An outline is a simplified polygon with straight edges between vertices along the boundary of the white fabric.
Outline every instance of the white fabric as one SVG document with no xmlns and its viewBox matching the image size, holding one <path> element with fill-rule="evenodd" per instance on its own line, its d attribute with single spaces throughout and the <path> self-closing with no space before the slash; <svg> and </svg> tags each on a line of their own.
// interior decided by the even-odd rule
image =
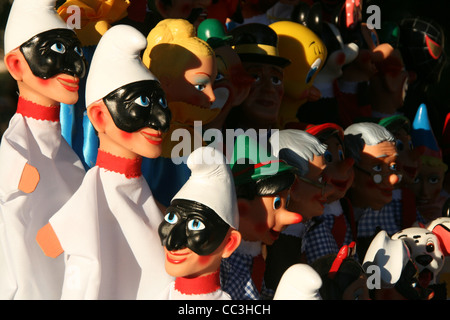
<svg viewBox="0 0 450 320">
<path fill-rule="evenodd" d="M 118 25 L 109 29 L 101 38 L 93 56 L 89 73 L 87 77 L 86 92 L 86 107 L 97 100 L 103 98 L 111 92 L 127 84 L 139 81 L 148 80 L 158 80 L 142 62 L 140 58 L 140 52 L 146 48 L 147 42 L 146 38 L 136 29 L 127 25 Z"/>
<path fill-rule="evenodd" d="M 14 0 L 8 19 L 4 36 L 5 54 L 15 49 L 36 35 L 53 29 L 69 29 L 67 25 L 61 17 L 57 13 L 54 8 L 57 0 Z"/>
<path fill-rule="evenodd" d="M 72 195 L 80 185 L 85 173 L 82 163 L 61 135 L 60 123 L 26 118 L 19 114 L 15 114 L 2 138 L 0 149 L 0 299 L 58 299 L 60 295 L 64 269 L 64 263 L 62 258 L 54 259 L 45 256 L 35 240 L 38 230 L 46 224 L 48 220 Z M 17 189 L 25 163 L 27 163 L 36 167 L 40 176 L 40 180 L 34 192 L 27 194 Z"/>
<path fill-rule="evenodd" d="M 80 188 L 61 210 L 49 220 L 65 252 L 66 271 L 62 299 L 154 299 L 174 279 L 165 272 L 165 257 L 158 233 L 158 227 L 162 220 L 162 215 L 155 202 L 147 183 L 143 177 L 128 179 L 123 175 L 95 166 L 88 171 Z"/>
<path fill-rule="evenodd" d="M 232 300 L 229 294 L 220 289 L 210 293 L 202 294 L 185 294 L 175 289 L 175 282 L 173 281 L 164 291 L 159 298 L 161 300 Z"/>
</svg>

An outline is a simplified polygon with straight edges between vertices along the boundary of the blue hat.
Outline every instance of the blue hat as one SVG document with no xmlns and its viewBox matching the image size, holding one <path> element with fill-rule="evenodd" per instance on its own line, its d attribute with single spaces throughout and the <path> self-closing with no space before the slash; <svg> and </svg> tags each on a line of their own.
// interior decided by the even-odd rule
<svg viewBox="0 0 450 320">
<path fill-rule="evenodd" d="M 421 155 L 426 155 L 435 157 L 442 158 L 442 153 L 434 134 L 429 120 L 428 113 L 426 105 L 422 103 L 419 107 L 416 113 L 415 118 L 412 125 L 411 137 L 414 145 L 419 151 Z"/>
</svg>

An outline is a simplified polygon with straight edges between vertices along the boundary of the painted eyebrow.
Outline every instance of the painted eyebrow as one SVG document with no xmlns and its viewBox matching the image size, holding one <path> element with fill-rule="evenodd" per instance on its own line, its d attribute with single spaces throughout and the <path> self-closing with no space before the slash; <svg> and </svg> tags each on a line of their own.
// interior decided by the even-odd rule
<svg viewBox="0 0 450 320">
<path fill-rule="evenodd" d="M 314 44 L 315 44 L 315 41 L 312 41 L 309 46 L 309 47 Z"/>
</svg>

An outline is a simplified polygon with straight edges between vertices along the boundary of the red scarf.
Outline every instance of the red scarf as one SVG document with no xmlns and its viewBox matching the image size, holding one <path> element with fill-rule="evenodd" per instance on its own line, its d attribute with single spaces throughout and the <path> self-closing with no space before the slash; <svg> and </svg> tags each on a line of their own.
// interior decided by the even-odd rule
<svg viewBox="0 0 450 320">
<path fill-rule="evenodd" d="M 221 288 L 220 283 L 220 270 L 217 271 L 208 275 L 196 277 L 195 278 L 177 277 L 175 280 L 175 289 L 183 294 L 189 295 L 198 294 L 207 294 L 216 291 Z"/>
<path fill-rule="evenodd" d="M 97 157 L 96 165 L 106 170 L 122 174 L 129 178 L 136 178 L 142 175 L 141 167 L 142 163 L 142 156 L 134 159 L 130 159 L 117 156 L 111 154 L 99 149 Z"/>
<path fill-rule="evenodd" d="M 16 113 L 20 114 L 25 117 L 32 118 L 38 120 L 45 120 L 54 122 L 58 122 L 60 118 L 60 105 L 54 106 L 43 106 L 27 100 L 19 96 L 17 108 Z"/>
</svg>

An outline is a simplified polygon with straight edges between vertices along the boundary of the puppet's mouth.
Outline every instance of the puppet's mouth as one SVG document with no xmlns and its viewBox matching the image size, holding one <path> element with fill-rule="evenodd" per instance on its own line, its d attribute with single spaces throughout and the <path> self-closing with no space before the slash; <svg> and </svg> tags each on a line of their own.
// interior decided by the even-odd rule
<svg viewBox="0 0 450 320">
<path fill-rule="evenodd" d="M 73 79 L 67 78 L 57 77 L 58 82 L 66 89 L 70 91 L 78 91 L 79 87 L 79 79 L 75 78 Z"/>
<path fill-rule="evenodd" d="M 179 264 L 185 261 L 186 260 L 189 253 L 182 253 L 168 252 L 167 251 L 166 256 L 167 261 L 173 264 Z"/>
<path fill-rule="evenodd" d="M 428 287 L 434 276 L 432 272 L 429 270 L 425 268 L 419 274 L 419 275 L 418 279 L 421 286 L 421 287 L 426 288 Z"/>
<path fill-rule="evenodd" d="M 146 131 L 144 132 L 142 132 L 142 134 L 147 140 L 147 141 L 151 143 L 151 144 L 158 145 L 162 143 L 162 139 L 161 134 L 160 132 L 155 133 L 151 133 Z"/>
</svg>

